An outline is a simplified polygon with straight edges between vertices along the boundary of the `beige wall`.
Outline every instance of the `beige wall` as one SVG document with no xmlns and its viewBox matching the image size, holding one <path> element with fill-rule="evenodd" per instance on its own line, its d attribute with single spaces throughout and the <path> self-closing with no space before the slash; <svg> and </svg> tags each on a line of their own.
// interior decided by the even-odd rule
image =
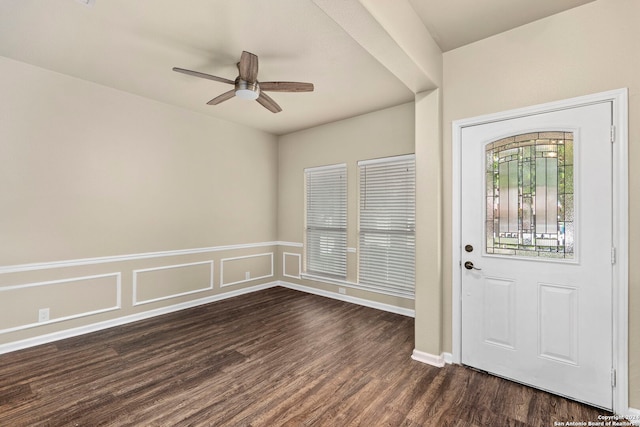
<svg viewBox="0 0 640 427">
<path fill-rule="evenodd" d="M 409 103 L 395 107 L 309 129 L 279 137 L 278 198 L 278 240 L 290 243 L 302 244 L 304 232 L 304 168 L 341 163 L 347 163 L 348 188 L 347 223 L 348 235 L 347 247 L 356 248 L 357 244 L 358 175 L 357 160 L 363 160 L 405 154 L 414 152 L 414 103 Z M 348 288 L 346 293 L 352 296 L 413 309 L 413 300 L 391 297 Z M 315 287 L 326 291 L 338 292 L 338 285 L 286 278 L 290 282 Z M 347 281 L 356 282 L 356 253 L 348 253 L 348 264 Z M 302 248 L 296 245 L 283 247 L 284 252 L 302 254 Z M 296 257 L 290 257 L 286 268 L 292 276 L 291 263 L 297 262 Z M 282 264 L 282 254 L 277 264 Z"/>
<path fill-rule="evenodd" d="M 640 2 L 636 0 L 599 0 L 444 54 L 443 112 L 444 240 L 443 250 L 444 280 L 444 351 L 451 351 L 451 167 L 452 159 L 451 122 L 454 120 L 624 87 L 629 88 L 630 242 L 630 318 L 629 322 L 630 406 L 640 409 L 640 299 L 640 266 L 632 261 L 640 257 L 640 198 L 636 190 L 640 185 L 640 174 L 633 165 L 640 165 L 640 72 L 640 56 L 637 51 L 640 38 Z"/>
<path fill-rule="evenodd" d="M 271 257 L 275 258 L 278 142 L 276 136 L 0 57 L 0 192 L 3 206 L 0 210 L 0 330 L 16 329 L 0 334 L 0 344 L 195 300 L 276 280 Z M 44 325 L 28 326 L 38 320 L 38 308 L 50 308 L 52 321 L 70 317 L 75 319 Z M 41 263 L 69 261 L 67 266 L 48 266 Z M 173 253 L 149 258 L 145 254 L 167 251 Z M 272 255 L 246 257 L 260 252 Z M 203 253 L 193 249 L 211 248 Z"/>
</svg>

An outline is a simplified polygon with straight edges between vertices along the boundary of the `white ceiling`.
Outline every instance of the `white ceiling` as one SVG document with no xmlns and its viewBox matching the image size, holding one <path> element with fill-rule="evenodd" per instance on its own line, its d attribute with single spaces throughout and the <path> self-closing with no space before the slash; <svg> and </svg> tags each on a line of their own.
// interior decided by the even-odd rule
<svg viewBox="0 0 640 427">
<path fill-rule="evenodd" d="M 0 0 L 0 55 L 166 103 L 175 105 L 277 134 L 282 134 L 408 102 L 414 99 L 414 93 L 392 72 L 374 57 L 369 47 L 388 36 L 358 0 L 265 0 L 96 0 L 93 6 L 84 5 L 81 0 Z M 393 0 L 408 2 L 444 51 L 593 0 Z M 281 80 L 311 82 L 316 86 L 313 93 L 269 93 L 284 110 L 274 115 L 255 102 L 234 98 L 217 106 L 208 106 L 205 102 L 232 88 L 226 84 L 176 73 L 171 70 L 174 66 L 212 74 L 233 80 L 237 75 L 236 64 L 243 49 L 255 53 L 260 59 L 259 79 L 263 81 Z M 357 39 L 344 25 L 346 21 L 353 22 L 359 33 Z M 339 20 L 323 3 L 335 8 L 338 3 L 342 14 Z M 402 49 L 398 45 L 387 41 L 382 50 Z"/>
</svg>

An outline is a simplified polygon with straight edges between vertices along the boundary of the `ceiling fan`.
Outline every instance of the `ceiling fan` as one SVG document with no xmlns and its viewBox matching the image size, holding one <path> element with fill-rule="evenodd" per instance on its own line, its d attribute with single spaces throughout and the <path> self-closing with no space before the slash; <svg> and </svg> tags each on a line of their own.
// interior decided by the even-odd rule
<svg viewBox="0 0 640 427">
<path fill-rule="evenodd" d="M 234 89 L 224 93 L 210 100 L 207 104 L 212 105 L 217 105 L 235 96 L 244 99 L 255 100 L 270 111 L 277 114 L 283 109 L 270 97 L 264 91 L 283 92 L 310 92 L 314 90 L 313 83 L 275 81 L 269 82 L 260 82 L 257 80 L 258 68 L 258 56 L 243 50 L 240 61 L 237 65 L 239 73 L 235 80 L 228 79 L 204 73 L 176 67 L 173 68 L 174 71 L 198 77 L 234 85 Z"/>
</svg>

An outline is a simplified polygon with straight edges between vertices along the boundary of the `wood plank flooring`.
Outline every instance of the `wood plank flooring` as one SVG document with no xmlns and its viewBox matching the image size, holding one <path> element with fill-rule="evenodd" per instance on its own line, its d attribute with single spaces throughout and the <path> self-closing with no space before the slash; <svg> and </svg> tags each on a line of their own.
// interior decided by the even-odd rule
<svg viewBox="0 0 640 427">
<path fill-rule="evenodd" d="M 414 346 L 413 319 L 279 287 L 0 356 L 0 426 L 389 426 L 553 426 L 555 421 L 596 421 L 600 410 L 459 366 L 431 367 L 409 359 Z"/>
</svg>

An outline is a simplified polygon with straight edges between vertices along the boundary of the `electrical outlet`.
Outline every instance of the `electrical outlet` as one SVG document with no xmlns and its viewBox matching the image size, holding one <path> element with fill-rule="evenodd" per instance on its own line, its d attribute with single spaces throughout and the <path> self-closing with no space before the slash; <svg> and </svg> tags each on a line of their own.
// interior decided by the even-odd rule
<svg viewBox="0 0 640 427">
<path fill-rule="evenodd" d="M 338 290 L 340 294 L 346 294 L 346 289 L 342 287 L 338 287 L 340 288 Z"/>
<path fill-rule="evenodd" d="M 38 312 L 38 322 L 45 322 L 49 320 L 50 316 L 50 309 L 48 308 L 40 308 Z"/>
<path fill-rule="evenodd" d="M 245 280 L 250 280 L 250 272 L 248 271 L 246 272 L 245 273 Z"/>
</svg>

